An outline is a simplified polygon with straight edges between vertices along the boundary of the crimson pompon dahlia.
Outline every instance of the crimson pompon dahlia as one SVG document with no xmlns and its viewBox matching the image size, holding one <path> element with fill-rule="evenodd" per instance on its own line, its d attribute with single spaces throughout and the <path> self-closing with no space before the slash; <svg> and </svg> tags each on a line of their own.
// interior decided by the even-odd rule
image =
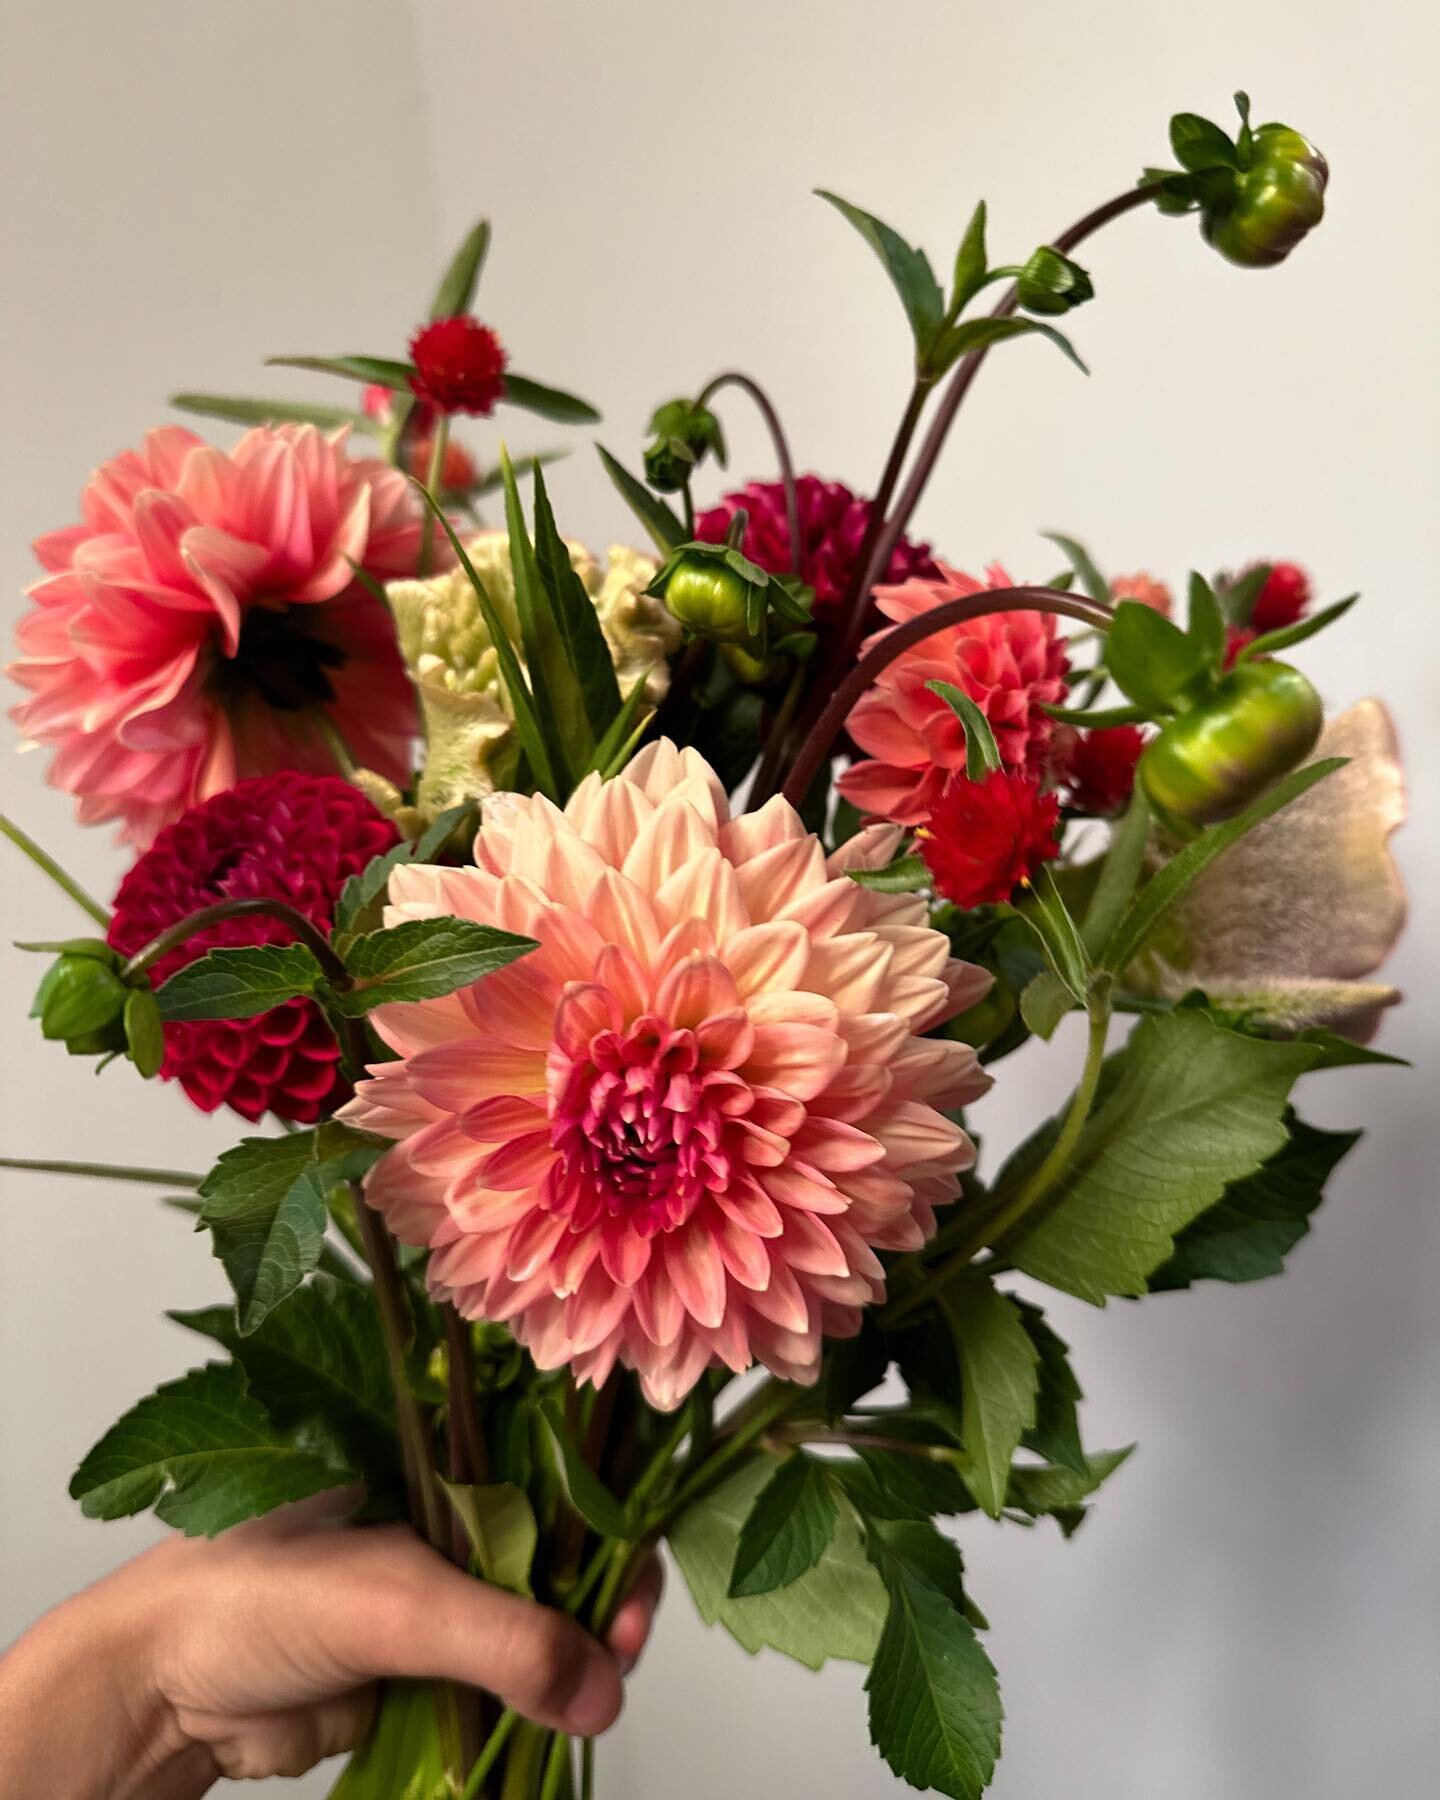
<svg viewBox="0 0 1440 1800">
<path fill-rule="evenodd" d="M 562 811 L 540 796 L 495 795 L 484 803 L 473 868 L 404 866 L 391 875 L 389 921 L 450 915 L 491 923 L 536 939 L 537 950 L 448 998 L 377 1008 L 371 1022 L 398 1059 L 375 1064 L 343 1116 L 398 1143 L 373 1170 L 366 1192 L 401 1241 L 430 1246 L 429 1282 L 467 1316 L 507 1321 L 542 1368 L 572 1364 L 577 1379 L 601 1383 L 616 1363 L 638 1370 L 651 1403 L 672 1409 L 711 1363 L 742 1371 L 755 1360 L 798 1382 L 817 1377 L 823 1335 L 852 1335 L 885 1283 L 877 1251 L 922 1245 L 975 1151 L 946 1113 L 989 1087 L 970 1047 L 919 1034 L 974 1002 L 990 984 L 984 972 L 954 961 L 919 896 L 877 894 L 848 879 L 845 868 L 892 857 L 899 833 L 875 827 L 829 859 L 783 798 L 733 819 L 722 787 L 702 757 L 661 740 L 609 782 L 588 776 Z"/>
<path fill-rule="evenodd" d="M 856 576 L 860 550 L 873 513 L 872 502 L 856 496 L 847 486 L 811 475 L 801 475 L 796 482 L 800 537 L 800 577 L 815 590 L 814 614 L 821 622 L 843 600 Z M 783 482 L 754 483 L 724 496 L 717 506 L 698 515 L 694 537 L 704 542 L 724 542 L 733 515 L 743 507 L 748 516 L 742 551 L 771 574 L 788 574 L 794 569 Z M 914 576 L 932 576 L 937 572 L 928 546 L 902 538 L 896 546 L 884 579 L 898 584 Z"/>
<path fill-rule="evenodd" d="M 246 781 L 188 811 L 164 830 L 124 877 L 115 900 L 108 941 L 125 956 L 133 955 L 168 927 L 219 900 L 260 898 L 283 901 L 323 928 L 329 926 L 344 881 L 398 841 L 396 830 L 353 785 L 335 777 L 286 772 Z M 178 1080 L 191 1100 L 205 1112 L 225 1104 L 249 1120 L 270 1111 L 282 1118 L 310 1123 L 334 1110 L 348 1094 L 335 1037 L 312 1001 L 292 1001 L 251 1019 L 166 1024 L 162 1078 Z M 157 986 L 187 963 L 218 947 L 293 941 L 293 932 L 280 920 L 249 914 L 210 926 L 161 958 L 150 971 Z"/>
<path fill-rule="evenodd" d="M 1133 791 L 1136 768 L 1145 744 L 1145 736 L 1135 726 L 1122 725 L 1077 732 L 1065 755 L 1062 780 L 1070 806 L 1081 812 L 1107 818 L 1124 810 Z"/>
<path fill-rule="evenodd" d="M 187 808 L 249 777 L 282 768 L 334 771 L 336 731 L 358 763 L 396 780 L 407 779 L 417 711 L 386 608 L 355 576 L 356 566 L 378 580 L 415 572 L 421 538 L 420 506 L 406 477 L 377 460 L 348 457 L 342 432 L 324 436 L 311 425 L 251 430 L 228 454 L 177 426 L 152 431 L 141 446 L 101 466 L 82 495 L 83 523 L 41 537 L 34 548 L 48 575 L 29 590 L 34 605 L 19 621 L 13 677 L 32 694 L 14 713 L 29 738 L 55 748 L 49 779 L 76 797 L 82 823 L 119 819 L 126 840 L 143 845 Z"/>
<path fill-rule="evenodd" d="M 988 721 L 1005 767 L 1037 776 L 1045 771 L 1054 724 L 1043 708 L 1064 701 L 1069 660 L 1053 616 L 1031 611 L 1004 611 L 939 631 L 900 654 L 880 674 L 849 715 L 848 734 L 866 755 L 839 778 L 839 792 L 862 811 L 904 824 L 921 824 L 939 799 L 950 774 L 965 767 L 964 731 L 951 705 L 927 685 L 936 680 L 956 686 L 976 702 Z M 983 583 L 942 563 L 938 580 L 916 579 L 877 590 L 878 606 L 887 619 L 900 624 L 949 600 L 1015 585 L 1001 565 L 991 565 Z"/>
</svg>

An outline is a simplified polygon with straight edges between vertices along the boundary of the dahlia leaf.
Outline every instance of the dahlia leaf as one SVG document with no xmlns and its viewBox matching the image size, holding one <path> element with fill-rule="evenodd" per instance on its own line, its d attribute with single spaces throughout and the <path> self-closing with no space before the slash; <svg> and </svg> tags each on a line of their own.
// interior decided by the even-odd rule
<svg viewBox="0 0 1440 1800">
<path fill-rule="evenodd" d="M 1151 608 L 1135 601 L 1123 600 L 1117 605 L 1106 643 L 1106 666 L 1115 681 L 1127 697 L 1149 713 L 1171 713 L 1189 686 L 1206 675 L 1207 665 L 1198 645 L 1174 624 Z"/>
<path fill-rule="evenodd" d="M 799 1450 L 784 1460 L 757 1497 L 740 1533 L 728 1589 L 730 1599 L 766 1593 L 786 1587 L 816 1565 L 831 1541 L 839 1515 L 829 1477 L 822 1466 Z"/>
<path fill-rule="evenodd" d="M 883 867 L 851 869 L 846 871 L 850 879 L 865 888 L 884 893 L 911 893 L 929 887 L 932 881 L 931 873 L 922 856 L 912 851 L 902 855 Z"/>
<path fill-rule="evenodd" d="M 1025 1025 L 1032 1034 L 1047 1042 L 1052 1037 L 1060 1022 L 1074 1007 L 1076 998 L 1064 981 L 1051 969 L 1045 968 L 1026 985 L 1020 996 L 1020 1015 Z"/>
<path fill-rule="evenodd" d="M 288 423 L 310 423 L 326 431 L 346 427 L 358 432 L 372 433 L 377 429 L 376 421 L 354 410 L 289 400 L 255 398 L 186 391 L 170 395 L 168 404 L 179 410 L 241 424 L 256 425 Z"/>
<path fill-rule="evenodd" d="M 1219 126 L 1197 114 L 1182 112 L 1172 116 L 1169 127 L 1169 134 L 1172 151 L 1182 168 L 1190 172 L 1219 166 L 1238 167 L 1237 146 Z"/>
<path fill-rule="evenodd" d="M 598 423 L 602 415 L 591 405 L 577 396 L 513 373 L 507 370 L 503 378 L 502 401 L 522 408 L 553 422 L 575 424 Z"/>
<path fill-rule="evenodd" d="M 1067 1538 L 1076 1529 L 1085 1510 L 1083 1503 L 1129 1458 L 1135 1448 L 1133 1444 L 1116 1450 L 1100 1452 L 1085 1459 L 1080 1470 L 1052 1465 L 1032 1466 L 1018 1465 L 1012 1468 L 1006 1496 L 1006 1508 L 1034 1518 L 1054 1516 Z"/>
<path fill-rule="evenodd" d="M 434 296 L 429 315 L 431 321 L 449 318 L 472 311 L 474 297 L 491 239 L 491 227 L 488 220 L 482 218 L 473 226 L 460 246 L 442 278 Z"/>
<path fill-rule="evenodd" d="M 963 1586 L 963 1560 L 959 1547 L 930 1521 L 879 1519 L 868 1516 L 865 1520 L 866 1548 L 883 1577 L 888 1558 L 903 1563 L 957 1607 L 965 1605 Z"/>
<path fill-rule="evenodd" d="M 538 1540 L 538 1528 L 530 1498 L 515 1484 L 464 1485 L 440 1482 L 465 1530 L 482 1577 L 491 1584 L 528 1597 L 534 1595 L 530 1575 Z"/>
<path fill-rule="evenodd" d="M 360 1016 L 382 1004 L 436 999 L 471 984 L 536 948 L 533 940 L 471 921 L 447 916 L 427 919 L 413 919 L 357 937 L 346 948 L 346 964 L 354 985 L 331 995 L 329 1003 L 346 1016 Z"/>
<path fill-rule="evenodd" d="M 1040 1356 L 1015 1300 L 981 1278 L 958 1283 L 945 1293 L 942 1303 L 954 1338 L 961 1375 L 961 1442 L 967 1459 L 966 1480 L 979 1505 L 994 1518 L 1003 1508 L 1012 1458 L 1024 1435 L 1035 1426 Z"/>
<path fill-rule="evenodd" d="M 974 1511 L 976 1502 L 958 1468 L 954 1445 L 958 1440 L 958 1415 L 952 1433 L 948 1420 L 933 1430 L 939 1444 L 921 1443 L 914 1452 L 864 1446 L 853 1459 L 838 1459 L 829 1465 L 834 1477 L 854 1505 L 869 1519 L 914 1522 L 930 1520 L 934 1515 L 954 1515 Z M 887 1418 L 886 1429 L 901 1437 L 910 1426 L 904 1416 Z"/>
<path fill-rule="evenodd" d="M 314 996 L 322 982 L 322 970 L 313 953 L 302 943 L 256 945 L 214 949 L 176 971 L 156 992 L 162 1018 L 167 1022 L 250 1018 L 293 999 Z"/>
<path fill-rule="evenodd" d="M 1212 672 L 1218 672 L 1224 661 L 1226 638 L 1225 620 L 1219 600 L 1208 582 L 1197 570 L 1189 575 L 1187 636 L 1194 645 L 1205 667 Z"/>
<path fill-rule="evenodd" d="M 378 911 L 376 904 L 385 896 L 390 875 L 396 867 L 412 860 L 429 861 L 430 857 L 420 856 L 418 846 L 403 842 L 372 859 L 363 869 L 346 879 L 334 908 L 332 932 L 337 948 L 343 952 L 342 940 L 357 929 L 357 925 L 368 911 Z"/>
<path fill-rule="evenodd" d="M 949 311 L 951 316 L 958 316 L 984 283 L 987 271 L 986 231 L 987 207 L 982 199 L 975 208 L 956 255 Z"/>
<path fill-rule="evenodd" d="M 993 315 L 960 323 L 947 328 L 937 346 L 934 359 L 939 373 L 943 374 L 962 355 L 987 349 L 993 344 L 1024 336 L 1039 335 L 1052 342 L 1081 373 L 1088 374 L 1089 369 L 1068 338 L 1056 328 L 1038 319 L 1009 316 L 997 317 Z"/>
<path fill-rule="evenodd" d="M 1139 955 L 1157 924 L 1206 868 L 1248 832 L 1345 764 L 1345 757 L 1319 759 L 1290 772 L 1238 815 L 1204 830 L 1141 887 L 1130 908 L 1116 926 L 1100 957 L 1101 965 L 1119 974 Z"/>
<path fill-rule="evenodd" d="M 266 366 L 290 367 L 313 372 L 332 374 L 363 383 L 377 385 L 407 394 L 411 393 L 411 380 L 416 372 L 410 363 L 362 355 L 330 356 L 271 356 L 266 359 Z"/>
<path fill-rule="evenodd" d="M 469 820 L 476 821 L 478 817 L 478 803 L 472 797 L 438 814 L 413 846 L 413 860 L 423 863 L 433 862 L 443 852 L 452 836 Z"/>
<path fill-rule="evenodd" d="M 949 706 L 960 722 L 964 736 L 966 756 L 965 770 L 968 781 L 979 782 L 1002 768 L 1001 759 L 989 721 L 974 700 L 953 684 L 942 680 L 931 680 L 925 685 Z"/>
<path fill-rule="evenodd" d="M 1221 1198 L 1229 1184 L 1252 1174 L 1288 1140 L 1283 1115 L 1289 1090 L 1318 1054 L 1313 1046 L 1252 1038 L 1222 1027 L 1201 1012 L 1188 1010 L 1147 1017 L 1134 1031 L 1124 1051 L 1108 1059 L 1094 1109 L 1067 1170 L 1059 1177 L 1034 1222 L 1025 1219 L 1001 1245 L 1007 1259 L 1025 1274 L 1099 1305 L 1111 1294 L 1137 1296 L 1146 1291 L 1149 1276 L 1172 1254 L 1176 1235 Z M 1017 1151 L 1000 1177 L 999 1192 L 1009 1192 L 1055 1137 L 1053 1120 Z"/>
<path fill-rule="evenodd" d="M 945 309 L 945 298 L 924 251 L 913 246 L 880 219 L 829 191 L 816 189 L 816 194 L 837 209 L 867 242 L 880 261 L 900 297 L 915 340 L 918 361 L 925 358 L 941 324 Z"/>
<path fill-rule="evenodd" d="M 1068 561 L 1075 576 L 1088 596 L 1099 604 L 1108 606 L 1111 601 L 1109 583 L 1094 561 L 1086 546 L 1077 539 L 1055 531 L 1046 531 L 1039 534 L 1059 548 Z"/>
<path fill-rule="evenodd" d="M 621 695 L 612 657 L 594 603 L 572 565 L 569 552 L 558 531 L 542 474 L 537 466 L 534 473 L 535 558 L 546 593 L 562 656 L 579 694 L 584 713 L 576 725 L 588 724 L 580 766 L 584 767 L 597 742 L 621 709 Z M 502 468 L 513 483 L 508 455 L 502 450 Z"/>
<path fill-rule="evenodd" d="M 385 1346 L 373 1295 L 365 1288 L 318 1276 L 275 1307 L 252 1334 L 241 1335 L 231 1307 L 216 1306 L 167 1314 L 175 1323 L 219 1342 L 243 1369 L 251 1391 L 277 1426 L 286 1431 L 312 1423 L 324 1424 L 344 1446 L 349 1464 L 373 1483 L 393 1482 L 399 1476 L 393 1398 L 388 1378 Z"/>
<path fill-rule="evenodd" d="M 995 1670 L 964 1614 L 909 1562 L 880 1551 L 890 1610 L 867 1682 L 871 1739 L 894 1773 L 917 1790 L 935 1789 L 955 1800 L 976 1800 L 990 1782 L 999 1755 L 1003 1713 Z"/>
<path fill-rule="evenodd" d="M 624 1539 L 633 1535 L 629 1516 L 625 1507 L 586 1462 L 580 1448 L 574 1443 L 566 1429 L 563 1415 L 558 1407 L 546 1405 L 544 1415 L 561 1455 L 566 1487 L 571 1503 L 584 1520 L 603 1536 Z"/>
<path fill-rule="evenodd" d="M 1308 639 L 1344 615 L 1360 598 L 1358 593 L 1326 607 L 1311 617 L 1255 638 L 1240 651 L 1236 661 L 1241 663 L 1264 657 Z"/>
<path fill-rule="evenodd" d="M 432 1684 L 414 1681 L 386 1681 L 382 1688 L 377 1719 L 369 1734 L 348 1761 L 326 1800 L 452 1800 L 456 1790 L 448 1775 L 439 1732 L 439 1716 Z"/>
<path fill-rule="evenodd" d="M 1084 1395 L 1070 1364 L 1068 1346 L 1048 1323 L 1040 1309 L 1027 1301 L 1016 1300 L 1021 1322 L 1036 1351 L 1038 1359 L 1034 1423 L 1022 1435 L 1021 1443 L 1025 1448 L 1082 1476 L 1088 1467 L 1078 1424 L 1078 1404 Z"/>
<path fill-rule="evenodd" d="M 668 1532 L 668 1541 L 703 1622 L 722 1625 L 749 1654 L 768 1646 L 814 1670 L 831 1658 L 869 1663 L 883 1628 L 887 1602 L 884 1584 L 867 1559 L 857 1523 L 847 1512 L 840 1516 L 832 1540 L 816 1565 L 780 1592 L 730 1599 L 728 1589 L 740 1533 L 759 1492 L 775 1472 L 778 1457 L 765 1451 L 747 1460 L 716 1490 L 687 1508 Z"/>
<path fill-rule="evenodd" d="M 1309 1125 L 1289 1113 L 1289 1137 L 1280 1150 L 1251 1175 L 1231 1184 L 1220 1199 L 1177 1235 L 1171 1256 L 1148 1277 L 1150 1292 L 1177 1290 L 1204 1279 L 1243 1284 L 1281 1274 L 1287 1253 L 1308 1233 L 1310 1217 L 1320 1203 L 1328 1176 L 1363 1135 L 1358 1131 L 1326 1131 Z"/>
<path fill-rule="evenodd" d="M 289 1442 L 247 1390 L 245 1375 L 237 1365 L 209 1364 L 157 1389 L 117 1422 L 88 1453 L 71 1481 L 70 1492 L 88 1517 L 114 1519 L 153 1507 L 159 1518 L 187 1535 L 213 1535 L 279 1506 L 348 1483 L 354 1472 Z"/>
<path fill-rule="evenodd" d="M 158 1073 L 164 1059 L 163 1021 L 154 992 L 148 987 L 131 989 L 125 1002 L 123 1020 L 128 1053 L 142 1078 L 149 1079 Z"/>
<path fill-rule="evenodd" d="M 663 556 L 668 556 L 688 535 L 681 519 L 668 504 L 635 477 L 602 445 L 597 443 L 596 448 L 603 465 L 613 484 L 646 530 Z"/>
<path fill-rule="evenodd" d="M 1296 1034 L 1298 1041 L 1316 1046 L 1319 1052 L 1317 1059 L 1312 1065 L 1313 1070 L 1362 1065 L 1384 1065 L 1410 1067 L 1409 1061 L 1405 1058 L 1378 1051 L 1321 1027 L 1310 1027 Z"/>
</svg>

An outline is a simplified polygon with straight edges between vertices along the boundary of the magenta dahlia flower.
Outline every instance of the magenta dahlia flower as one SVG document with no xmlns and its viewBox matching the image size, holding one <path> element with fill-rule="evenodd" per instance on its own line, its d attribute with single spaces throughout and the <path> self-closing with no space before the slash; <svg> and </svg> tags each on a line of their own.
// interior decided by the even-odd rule
<svg viewBox="0 0 1440 1800">
<path fill-rule="evenodd" d="M 507 1321 L 542 1368 L 572 1364 L 577 1379 L 601 1383 L 616 1363 L 638 1370 L 651 1403 L 673 1408 L 712 1362 L 740 1371 L 757 1359 L 789 1380 L 816 1378 L 822 1335 L 851 1335 L 885 1286 L 877 1249 L 906 1250 L 926 1242 L 975 1150 L 947 1113 L 990 1085 L 969 1046 L 918 1035 L 983 995 L 989 976 L 954 960 L 919 896 L 875 894 L 846 878 L 846 866 L 892 856 L 899 833 L 878 827 L 829 859 L 783 798 L 732 820 L 722 786 L 699 754 L 660 741 L 611 781 L 587 777 L 562 812 L 543 798 L 500 794 L 484 803 L 474 868 L 402 867 L 391 876 L 389 920 L 453 915 L 495 924 L 537 939 L 537 950 L 447 999 L 377 1008 L 371 1022 L 399 1059 L 375 1064 L 343 1116 L 398 1143 L 371 1174 L 366 1193 L 401 1240 L 430 1247 L 429 1282 L 467 1316 Z"/>
<path fill-rule="evenodd" d="M 1042 708 L 1062 702 L 1067 691 L 1068 657 L 1053 616 L 1031 611 L 1001 612 L 940 631 L 897 656 L 855 706 L 847 721 L 848 734 L 866 755 L 839 778 L 839 791 L 863 812 L 905 824 L 922 824 L 940 799 L 950 774 L 965 767 L 964 731 L 949 703 L 926 685 L 938 679 L 962 689 L 986 714 L 1005 768 L 1042 780 L 1047 774 L 1054 724 Z M 1001 565 L 990 565 L 983 583 L 941 563 L 939 577 L 876 590 L 880 610 L 890 621 L 901 623 L 950 599 L 1015 585 Z"/>
<path fill-rule="evenodd" d="M 796 481 L 801 539 L 800 575 L 815 591 L 815 615 L 822 620 L 842 599 L 857 573 L 858 554 L 872 515 L 873 505 L 841 484 L 805 474 Z M 745 554 L 773 575 L 790 573 L 793 565 L 783 483 L 754 483 L 723 497 L 717 506 L 698 515 L 694 534 L 699 541 L 722 542 L 735 511 L 745 508 L 749 519 L 742 547 Z M 938 572 L 928 546 L 902 538 L 896 547 L 884 579 L 898 584 L 914 576 L 933 576 Z"/>
<path fill-rule="evenodd" d="M 133 955 L 169 926 L 220 900 L 257 898 L 281 900 L 326 929 L 344 881 L 398 841 L 397 831 L 356 788 L 340 778 L 285 772 L 245 782 L 191 809 L 164 830 L 126 875 L 117 893 L 107 940 L 125 956 Z M 312 1001 L 294 1001 L 251 1019 L 166 1024 L 162 1079 L 178 1080 L 193 1103 L 208 1113 L 224 1103 L 250 1121 L 265 1114 L 308 1123 L 330 1113 L 348 1095 L 334 1035 Z M 150 973 L 156 986 L 194 959 L 217 947 L 292 942 L 295 934 L 280 920 L 252 914 L 210 926 L 158 961 Z"/>
<path fill-rule="evenodd" d="M 328 437 L 309 425 L 251 430 L 228 454 L 181 428 L 165 427 L 97 471 L 82 496 L 83 523 L 38 539 L 35 550 L 48 575 L 29 590 L 34 604 L 17 628 L 20 657 L 9 672 L 33 695 L 14 714 L 30 738 L 56 749 L 49 778 L 78 799 L 82 823 L 120 819 L 126 839 L 143 845 L 187 808 L 251 776 L 282 768 L 334 771 L 333 729 L 357 762 L 400 782 L 407 778 L 417 712 L 387 610 L 357 579 L 352 564 L 379 579 L 414 573 L 421 539 L 420 507 L 405 476 L 376 460 L 347 457 L 341 432 Z"/>
</svg>

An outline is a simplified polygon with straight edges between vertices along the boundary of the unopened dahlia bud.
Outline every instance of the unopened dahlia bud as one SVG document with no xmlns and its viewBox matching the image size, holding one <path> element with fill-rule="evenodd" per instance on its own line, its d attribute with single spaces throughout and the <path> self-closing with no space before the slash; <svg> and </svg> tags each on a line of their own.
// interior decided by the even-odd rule
<svg viewBox="0 0 1440 1800">
<path fill-rule="evenodd" d="M 1299 133 L 1282 124 L 1266 124 L 1252 133 L 1250 163 L 1238 171 L 1230 191 L 1222 200 L 1202 206 L 1202 231 L 1207 241 L 1230 260 L 1242 267 L 1269 267 L 1281 262 L 1323 217 L 1328 168 L 1325 157 Z"/>
<path fill-rule="evenodd" d="M 666 403 L 657 409 L 651 418 L 649 428 L 656 436 L 643 454 L 647 484 L 661 492 L 678 491 L 686 486 L 707 455 L 713 453 L 723 468 L 726 460 L 725 444 L 719 421 L 709 409 L 683 397 Z"/>
<path fill-rule="evenodd" d="M 118 972 L 120 959 L 102 943 L 62 953 L 44 977 L 32 1008 L 32 1016 L 38 1016 L 45 1039 L 64 1042 L 72 1054 L 102 1053 L 125 1048 L 123 1017 L 129 991 Z"/>
<path fill-rule="evenodd" d="M 1017 277 L 1017 290 L 1020 307 L 1027 312 L 1039 315 L 1060 315 L 1093 298 L 1094 289 L 1089 274 L 1083 267 L 1055 249 L 1042 245 L 1030 257 Z"/>
<path fill-rule="evenodd" d="M 756 637 L 765 617 L 769 576 L 739 551 L 726 546 L 691 543 L 678 547 L 647 590 L 651 596 L 661 598 L 673 617 L 696 634 L 723 643 L 743 643 Z"/>
</svg>

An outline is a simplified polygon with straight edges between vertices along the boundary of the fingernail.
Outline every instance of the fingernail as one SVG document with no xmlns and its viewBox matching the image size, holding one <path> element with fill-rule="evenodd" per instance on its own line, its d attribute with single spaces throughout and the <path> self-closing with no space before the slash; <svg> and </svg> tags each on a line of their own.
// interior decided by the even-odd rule
<svg viewBox="0 0 1440 1800">
<path fill-rule="evenodd" d="M 617 1655 L 617 1664 L 622 1678 L 627 1678 L 637 1665 L 638 1657 L 628 1654 Z"/>
</svg>

